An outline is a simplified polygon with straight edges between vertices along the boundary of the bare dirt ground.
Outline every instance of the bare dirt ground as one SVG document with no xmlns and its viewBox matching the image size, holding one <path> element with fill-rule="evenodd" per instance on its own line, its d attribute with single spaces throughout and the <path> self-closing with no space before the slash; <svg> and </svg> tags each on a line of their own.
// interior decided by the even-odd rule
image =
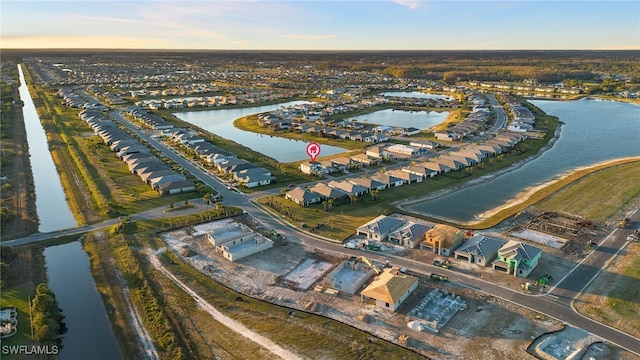
<svg viewBox="0 0 640 360">
<path fill-rule="evenodd" d="M 306 291 L 297 290 L 280 280 L 306 259 L 314 259 L 337 264 L 345 259 L 308 249 L 298 244 L 285 241 L 276 241 L 274 248 L 234 263 L 222 258 L 204 236 L 192 237 L 184 229 L 161 234 L 168 247 L 193 266 L 214 279 L 250 296 L 293 308 L 318 313 L 348 323 L 387 340 L 402 344 L 430 358 L 441 359 L 454 359 L 520 358 L 527 357 L 527 348 L 534 338 L 546 332 L 560 329 L 562 325 L 558 322 L 499 299 L 485 296 L 451 284 L 436 283 L 422 278 L 418 289 L 395 314 L 369 303 L 361 303 L 358 295 L 341 294 L 334 296 L 310 290 Z M 435 286 L 445 287 L 467 301 L 467 309 L 459 313 L 438 333 L 414 330 L 407 327 L 407 311 Z M 568 268 L 572 264 L 549 258 L 549 264 L 559 263 L 562 268 Z M 520 288 L 518 280 L 498 273 L 515 287 Z M 476 271 L 471 265 L 465 266 L 459 264 L 459 271 Z M 492 279 L 493 273 L 481 271 L 481 276 Z M 428 257 L 424 254 L 414 254 L 415 258 Z M 500 325 L 495 326 L 498 318 Z"/>
</svg>

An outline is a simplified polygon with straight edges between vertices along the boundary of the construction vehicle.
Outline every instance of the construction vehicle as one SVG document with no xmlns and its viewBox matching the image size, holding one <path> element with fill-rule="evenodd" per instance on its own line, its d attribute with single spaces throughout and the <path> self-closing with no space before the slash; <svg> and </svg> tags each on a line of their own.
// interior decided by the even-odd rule
<svg viewBox="0 0 640 360">
<path fill-rule="evenodd" d="M 382 273 L 382 271 L 374 262 L 367 258 L 363 256 L 360 257 L 360 258 L 362 262 L 363 262 L 372 268 L 376 275 L 378 275 Z"/>
<path fill-rule="evenodd" d="M 626 217 L 619 222 L 618 227 L 620 228 L 624 228 L 629 224 L 630 220 L 628 217 Z"/>
<path fill-rule="evenodd" d="M 436 266 L 441 267 L 447 269 L 449 269 L 451 266 L 450 262 L 447 260 L 436 259 L 433 264 Z"/>
<path fill-rule="evenodd" d="M 448 281 L 448 277 L 446 276 L 434 273 L 433 272 L 430 276 L 431 279 L 435 281 Z"/>
</svg>

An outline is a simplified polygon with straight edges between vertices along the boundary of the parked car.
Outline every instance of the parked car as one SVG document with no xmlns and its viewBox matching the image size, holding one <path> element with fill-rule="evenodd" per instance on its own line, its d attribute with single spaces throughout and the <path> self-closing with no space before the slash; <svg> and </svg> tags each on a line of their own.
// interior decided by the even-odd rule
<svg viewBox="0 0 640 360">
<path fill-rule="evenodd" d="M 629 241 L 636 241 L 638 240 L 638 236 L 634 234 L 629 234 L 631 235 L 628 235 L 626 239 Z"/>
</svg>

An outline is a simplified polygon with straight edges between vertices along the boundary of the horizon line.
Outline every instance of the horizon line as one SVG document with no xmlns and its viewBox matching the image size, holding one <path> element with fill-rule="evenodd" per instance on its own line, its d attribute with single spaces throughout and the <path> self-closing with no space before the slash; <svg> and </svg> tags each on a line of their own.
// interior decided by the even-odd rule
<svg viewBox="0 0 640 360">
<path fill-rule="evenodd" d="M 45 51 L 58 50 L 81 51 L 97 50 L 104 51 L 174 51 L 203 52 L 217 51 L 236 52 L 250 52 L 254 51 L 269 52 L 269 51 L 276 52 L 372 52 L 435 52 L 454 51 L 489 52 L 494 51 L 498 52 L 503 51 L 604 51 L 640 51 L 640 47 L 636 49 L 591 49 L 585 48 L 577 49 L 568 48 L 564 49 L 546 48 L 516 49 L 347 49 L 349 50 L 341 49 L 223 49 L 171 48 L 73 48 L 58 48 L 54 47 L 48 48 L 6 48 L 0 47 L 0 51 L 23 51 L 27 50 L 32 51 Z"/>
</svg>

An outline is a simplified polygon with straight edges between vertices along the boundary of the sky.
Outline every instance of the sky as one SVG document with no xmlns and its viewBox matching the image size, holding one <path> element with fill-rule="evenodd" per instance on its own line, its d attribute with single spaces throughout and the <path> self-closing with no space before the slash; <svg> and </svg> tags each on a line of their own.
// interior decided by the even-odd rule
<svg viewBox="0 0 640 360">
<path fill-rule="evenodd" d="M 0 0 L 0 48 L 101 48 L 148 49 L 277 50 L 487 50 L 564 49 L 623 50 L 640 49 L 640 0 L 610 1 L 577 0 L 555 1 L 517 0 L 508 1 L 480 0 L 455 1 L 391 0 L 358 0 L 352 1 L 330 0 L 294 0 L 284 1 L 262 0 L 203 0 L 199 1 L 113 0 L 38 1 L 30 0 Z"/>
</svg>

